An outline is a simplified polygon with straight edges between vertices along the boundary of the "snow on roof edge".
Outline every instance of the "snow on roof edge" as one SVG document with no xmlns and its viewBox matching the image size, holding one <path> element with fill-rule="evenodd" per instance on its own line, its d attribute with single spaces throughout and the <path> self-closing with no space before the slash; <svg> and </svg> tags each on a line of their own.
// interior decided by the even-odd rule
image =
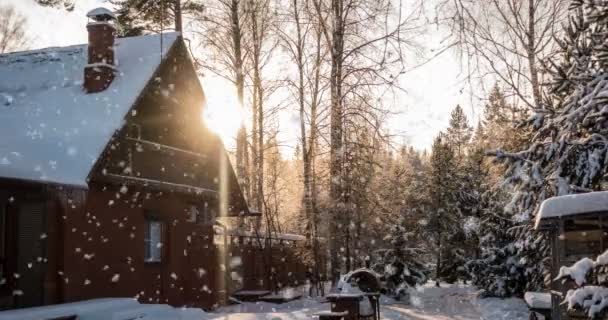
<svg viewBox="0 0 608 320">
<path fill-rule="evenodd" d="M 554 197 L 544 200 L 541 204 L 535 220 L 535 229 L 540 226 L 541 220 L 557 218 L 582 214 L 593 213 L 608 212 L 608 191 L 596 191 L 598 192 L 593 192 L 578 194 L 573 194 Z"/>
</svg>

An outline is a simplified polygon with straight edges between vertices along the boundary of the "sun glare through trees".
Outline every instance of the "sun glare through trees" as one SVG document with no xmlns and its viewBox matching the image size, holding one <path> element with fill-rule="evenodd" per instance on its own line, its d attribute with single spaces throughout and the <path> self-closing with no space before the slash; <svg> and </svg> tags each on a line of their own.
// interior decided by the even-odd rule
<svg viewBox="0 0 608 320">
<path fill-rule="evenodd" d="M 605 319 L 608 311 L 608 0 L 0 0 L 0 319 L 233 320 L 444 320 Z"/>
</svg>

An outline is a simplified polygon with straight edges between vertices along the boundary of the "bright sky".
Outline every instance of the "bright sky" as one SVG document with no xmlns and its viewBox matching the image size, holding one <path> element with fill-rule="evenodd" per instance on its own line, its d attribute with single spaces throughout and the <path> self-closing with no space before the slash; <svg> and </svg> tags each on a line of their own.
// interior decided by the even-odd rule
<svg viewBox="0 0 608 320">
<path fill-rule="evenodd" d="M 427 64 L 404 75 L 401 81 L 408 93 L 400 94 L 395 107 L 398 114 L 391 118 L 388 125 L 390 133 L 404 135 L 395 142 L 410 144 L 418 149 L 430 148 L 434 136 L 447 126 L 450 112 L 456 104 L 461 104 L 467 112 L 472 125 L 477 122 L 479 106 L 472 106 L 465 84 L 460 81 L 462 75 L 459 62 L 455 53 L 450 51 L 445 53 Z M 86 21 L 85 15 L 88 10 L 105 4 L 103 0 L 78 0 L 74 12 L 41 7 L 35 4 L 34 0 L 2 0 L 3 3 L 11 4 L 28 18 L 29 29 L 33 39 L 31 49 L 53 46 L 62 46 L 87 42 Z M 225 136 L 236 131 L 233 124 L 238 122 L 238 110 L 233 94 L 233 88 L 228 83 L 215 79 L 203 79 L 203 84 L 208 100 L 208 107 L 206 114 L 210 126 Z M 293 125 L 294 115 L 287 110 L 280 117 L 280 139 L 283 144 L 294 147 L 298 136 L 298 127 Z M 440 48 L 441 33 L 437 31 L 428 36 L 424 43 L 430 48 Z M 231 120 L 227 125 L 219 125 L 218 119 Z M 224 141 L 228 146 L 232 146 L 234 141 Z M 290 155 L 289 147 L 283 151 Z"/>
</svg>

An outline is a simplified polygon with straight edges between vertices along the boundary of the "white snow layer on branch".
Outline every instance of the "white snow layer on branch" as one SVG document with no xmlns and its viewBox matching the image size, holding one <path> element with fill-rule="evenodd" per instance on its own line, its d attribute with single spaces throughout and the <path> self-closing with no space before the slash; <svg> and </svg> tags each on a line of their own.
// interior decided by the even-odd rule
<svg viewBox="0 0 608 320">
<path fill-rule="evenodd" d="M 577 306 L 587 309 L 588 307 L 588 317 L 593 318 L 601 311 L 608 306 L 608 288 L 597 286 L 587 286 L 576 289 L 567 291 L 566 300 L 568 304 L 568 308 L 572 309 Z"/>
<path fill-rule="evenodd" d="M 578 261 L 570 267 L 561 267 L 558 275 L 555 280 L 563 279 L 568 277 L 575 281 L 578 286 L 582 286 L 586 283 L 586 279 L 587 273 L 591 270 L 596 267 L 608 265 L 608 250 L 598 256 L 594 262 L 592 259 L 586 257 Z"/>
<path fill-rule="evenodd" d="M 595 262 L 588 258 L 583 258 L 575 263 L 575 264 L 569 267 L 564 266 L 560 268 L 559 273 L 556 279 L 557 280 L 569 277 L 576 282 L 577 285 L 580 286 L 584 285 L 586 281 L 585 281 L 587 273 L 595 266 Z"/>
</svg>

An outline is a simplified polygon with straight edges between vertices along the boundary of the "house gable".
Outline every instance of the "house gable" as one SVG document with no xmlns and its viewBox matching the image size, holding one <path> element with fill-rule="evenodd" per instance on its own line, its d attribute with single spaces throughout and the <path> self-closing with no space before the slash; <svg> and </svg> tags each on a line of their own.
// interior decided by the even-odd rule
<svg viewBox="0 0 608 320">
<path fill-rule="evenodd" d="M 202 114 L 205 97 L 185 44 L 179 39 L 168 52 L 167 56 L 142 93 L 140 97 L 127 114 L 123 126 L 111 140 L 90 177 L 91 181 L 99 181 L 123 184 L 136 184 L 166 191 L 199 194 L 216 204 L 219 197 L 220 182 L 225 178 L 228 183 L 228 215 L 248 214 L 247 206 L 221 140 L 203 125 Z M 222 163 L 225 167 L 225 177 L 221 173 Z"/>
</svg>

